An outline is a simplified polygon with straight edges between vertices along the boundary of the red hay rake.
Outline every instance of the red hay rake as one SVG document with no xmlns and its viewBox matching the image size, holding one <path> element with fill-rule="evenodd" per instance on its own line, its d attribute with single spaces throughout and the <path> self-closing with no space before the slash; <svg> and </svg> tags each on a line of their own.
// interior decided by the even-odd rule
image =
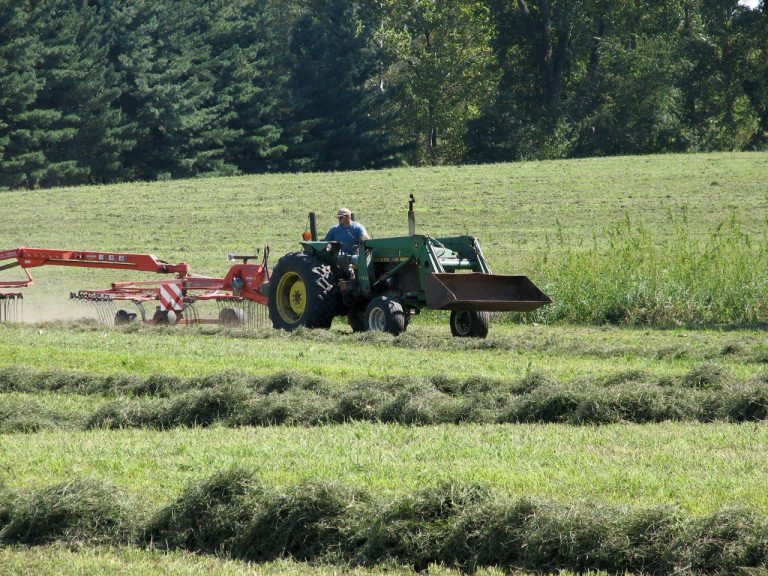
<svg viewBox="0 0 768 576">
<path fill-rule="evenodd" d="M 0 322 L 21 322 L 23 319 L 23 294 L 20 292 L 0 292 Z M 0 289 L 15 288 L 25 288 L 33 283 L 32 278 L 27 273 L 27 279 L 19 281 L 0 281 Z M 0 261 L 12 258 L 16 258 L 18 254 L 18 250 L 7 250 L 0 253 Z M 19 265 L 16 263 L 7 264 L 0 267 L 0 271 Z"/>
<path fill-rule="evenodd" d="M 265 325 L 267 321 L 267 297 L 264 288 L 269 280 L 268 256 L 270 247 L 265 247 L 261 264 L 249 264 L 249 260 L 258 260 L 258 254 L 246 256 L 230 254 L 229 261 L 243 261 L 232 266 L 224 278 L 191 275 L 188 263 L 170 264 L 151 255 L 109 252 L 57 250 L 22 247 L 0 253 L 0 260 L 16 260 L 0 267 L 0 271 L 20 266 L 27 276 L 26 280 L 0 283 L 0 288 L 24 288 L 32 285 L 35 281 L 28 269 L 47 265 L 117 269 L 177 275 L 171 280 L 117 282 L 105 290 L 81 290 L 70 294 L 70 298 L 95 309 L 98 319 L 104 323 L 125 324 L 138 320 L 158 324 L 219 324 L 254 327 Z M 22 293 L 0 293 L 0 321 L 21 321 Z M 214 301 L 219 311 L 216 318 L 202 318 L 195 304 Z M 144 307 L 149 301 L 156 306 L 150 315 Z M 124 307 L 133 305 L 137 312 L 132 312 Z"/>
</svg>

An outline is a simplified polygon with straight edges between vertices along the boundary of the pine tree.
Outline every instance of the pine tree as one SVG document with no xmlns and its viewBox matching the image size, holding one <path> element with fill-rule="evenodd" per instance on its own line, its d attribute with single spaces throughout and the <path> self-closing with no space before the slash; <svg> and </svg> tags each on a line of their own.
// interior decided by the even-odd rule
<svg viewBox="0 0 768 576">
<path fill-rule="evenodd" d="M 371 47 L 371 29 L 361 25 L 355 6 L 346 0 L 330 0 L 315 14 L 306 14 L 298 20 L 293 30 L 290 49 L 294 62 L 289 85 L 291 96 L 292 113 L 287 130 L 289 168 L 303 170 L 337 170 L 382 167 L 397 163 L 400 148 L 392 144 L 391 117 L 386 114 L 386 94 L 376 85 L 377 61 Z"/>
<path fill-rule="evenodd" d="M 57 116 L 53 111 L 36 108 L 35 102 L 44 85 L 44 80 L 38 75 L 37 66 L 41 59 L 41 48 L 38 37 L 33 28 L 23 0 L 0 0 L 0 187 L 34 187 L 45 172 L 45 157 L 42 149 L 41 130 Z"/>
<path fill-rule="evenodd" d="M 286 98 L 285 89 L 287 74 L 286 51 L 278 44 L 281 22 L 268 1 L 233 0 L 218 0 L 210 17 L 210 30 L 207 35 L 207 42 L 211 47 L 211 66 L 215 79 L 215 91 L 221 103 L 226 105 L 233 113 L 229 123 L 234 135 L 226 150 L 226 160 L 245 173 L 269 171 L 288 147 L 279 141 L 282 134 L 282 104 Z"/>
<path fill-rule="evenodd" d="M 119 70 L 126 75 L 126 86 L 120 100 L 122 108 L 133 123 L 136 146 L 124 156 L 135 177 L 146 179 L 189 177 L 201 174 L 232 174 L 237 169 L 225 161 L 225 148 L 238 134 L 227 124 L 233 115 L 228 102 L 218 98 L 215 89 L 215 80 L 210 67 L 210 48 L 204 41 L 205 20 L 197 2 L 190 0 L 152 1 L 146 0 L 120 4 L 115 10 L 115 52 Z"/>
<path fill-rule="evenodd" d="M 44 88 L 39 94 L 34 106 L 55 111 L 56 117 L 46 128 L 43 149 L 46 165 L 40 184 L 45 186 L 112 181 L 124 176 L 120 154 L 131 145 L 116 98 L 120 95 L 119 79 L 107 57 L 109 45 L 106 24 L 99 10 L 83 1 L 48 0 L 37 4 L 34 14 L 41 37 L 40 75 L 45 82 Z"/>
</svg>

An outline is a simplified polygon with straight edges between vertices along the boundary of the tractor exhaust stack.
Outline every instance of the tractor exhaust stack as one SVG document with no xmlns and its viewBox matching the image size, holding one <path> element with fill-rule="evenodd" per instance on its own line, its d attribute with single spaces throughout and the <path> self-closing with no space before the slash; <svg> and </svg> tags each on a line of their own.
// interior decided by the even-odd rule
<svg viewBox="0 0 768 576">
<path fill-rule="evenodd" d="M 408 215 L 408 220 L 409 236 L 414 236 L 416 233 L 416 224 L 414 208 L 415 200 L 413 194 L 410 194 L 409 206 Z"/>
</svg>

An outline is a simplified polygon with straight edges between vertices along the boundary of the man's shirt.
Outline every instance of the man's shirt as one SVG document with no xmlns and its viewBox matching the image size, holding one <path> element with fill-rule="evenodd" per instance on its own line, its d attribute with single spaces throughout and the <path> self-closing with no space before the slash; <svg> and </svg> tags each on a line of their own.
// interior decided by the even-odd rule
<svg viewBox="0 0 768 576">
<path fill-rule="evenodd" d="M 368 234 L 365 229 L 360 223 L 353 221 L 347 229 L 341 224 L 334 225 L 325 236 L 324 241 L 336 241 L 342 243 L 341 251 L 350 254 L 356 254 L 358 250 L 358 244 L 361 237 Z"/>
</svg>

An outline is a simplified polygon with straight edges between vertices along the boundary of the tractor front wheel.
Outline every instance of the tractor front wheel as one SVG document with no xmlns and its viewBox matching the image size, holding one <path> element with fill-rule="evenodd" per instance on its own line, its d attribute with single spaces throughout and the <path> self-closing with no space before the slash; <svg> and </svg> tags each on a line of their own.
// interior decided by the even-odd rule
<svg viewBox="0 0 768 576">
<path fill-rule="evenodd" d="M 490 314 L 486 311 L 453 310 L 450 316 L 450 324 L 451 332 L 454 337 L 472 337 L 483 338 L 487 337 L 489 329 Z"/>
<path fill-rule="evenodd" d="M 280 259 L 274 269 L 269 284 L 269 315 L 274 328 L 291 331 L 303 326 L 310 328 L 329 328 L 337 309 L 339 292 L 336 278 L 330 266 L 313 257 L 298 252 L 287 254 Z"/>
<path fill-rule="evenodd" d="M 381 331 L 396 335 L 402 333 L 405 329 L 405 314 L 400 303 L 385 296 L 379 296 L 371 300 L 366 308 L 364 316 L 366 327 L 368 331 Z"/>
</svg>

